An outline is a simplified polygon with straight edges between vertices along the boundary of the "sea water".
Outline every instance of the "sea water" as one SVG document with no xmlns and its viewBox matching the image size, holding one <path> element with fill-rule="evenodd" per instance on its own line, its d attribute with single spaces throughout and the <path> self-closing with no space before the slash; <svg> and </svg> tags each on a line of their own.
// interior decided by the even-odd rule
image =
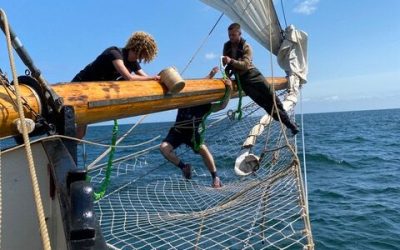
<svg viewBox="0 0 400 250">
<path fill-rule="evenodd" d="M 306 114 L 302 117 L 305 123 L 301 124 L 301 116 L 296 116 L 297 121 L 302 127 L 302 134 L 297 135 L 298 154 L 302 162 L 302 169 L 306 165 L 308 185 L 307 185 L 312 232 L 317 249 L 400 249 L 400 139 L 400 109 L 346 112 L 333 113 Z M 151 123 L 140 125 L 127 140 L 125 144 L 133 144 L 141 141 L 145 138 L 160 136 L 159 141 L 166 135 L 172 123 Z M 85 139 L 92 140 L 104 138 L 106 134 L 111 134 L 112 126 L 91 126 Z M 156 175 L 169 175 L 178 171 L 174 166 L 168 163 Z M 102 150 L 87 150 L 87 161 L 91 162 Z M 219 172 L 232 167 L 217 158 L 216 160 Z M 150 157 L 163 160 L 159 150 L 154 150 Z M 133 149 L 118 149 L 116 156 L 126 154 Z M 120 126 L 121 133 L 129 128 L 127 125 Z M 229 182 L 229 175 L 223 175 L 223 181 Z M 109 143 L 109 137 L 102 141 L 97 142 Z M 305 165 L 303 161 L 303 148 L 305 152 Z M 8 144 L 2 141 L 2 148 Z M 201 161 L 197 161 L 197 165 L 201 165 Z M 204 166 L 196 166 L 204 170 Z M 78 154 L 82 153 L 81 147 Z"/>
<path fill-rule="evenodd" d="M 301 125 L 304 133 L 304 139 L 300 133 L 297 139 L 299 157 L 303 162 L 303 147 L 305 152 L 308 186 L 308 195 L 312 232 L 317 249 L 400 249 L 400 139 L 400 109 L 385 110 L 344 112 L 333 113 L 307 114 L 303 116 L 303 125 L 299 114 L 296 118 Z M 164 137 L 167 133 L 171 123 L 151 123 L 140 126 L 140 130 L 135 132 L 135 141 L 127 142 L 127 144 L 140 141 L 142 135 L 152 133 L 156 136 Z M 88 138 L 95 138 L 99 135 L 111 131 L 112 126 L 90 127 Z M 231 167 L 216 159 L 219 171 Z M 170 164 L 170 168 L 166 167 L 164 174 L 168 175 L 177 170 Z M 162 157 L 157 149 L 151 157 Z M 226 182 L 229 176 L 224 176 Z"/>
<path fill-rule="evenodd" d="M 304 133 L 310 214 L 313 234 L 317 249 L 400 249 L 400 142 L 399 138 L 400 130 L 400 109 L 387 110 L 313 114 L 304 115 Z M 299 152 L 303 150 L 300 140 L 298 140 Z"/>
</svg>

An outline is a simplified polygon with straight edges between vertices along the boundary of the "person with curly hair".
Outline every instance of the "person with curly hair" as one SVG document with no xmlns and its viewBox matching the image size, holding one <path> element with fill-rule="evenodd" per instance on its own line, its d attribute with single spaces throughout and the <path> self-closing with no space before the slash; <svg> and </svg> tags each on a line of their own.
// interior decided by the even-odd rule
<svg viewBox="0 0 400 250">
<path fill-rule="evenodd" d="M 152 61 L 156 57 L 158 50 L 156 42 L 151 35 L 145 32 L 140 31 L 132 34 L 128 40 L 124 48 L 119 48 L 115 46 L 110 47 L 103 51 L 93 62 L 89 64 L 73 78 L 72 82 L 101 81 L 111 81 L 116 80 L 121 77 L 126 80 L 158 80 L 161 78 L 157 75 L 153 76 L 148 76 L 143 70 L 140 65 L 141 62 L 148 63 Z"/>
<path fill-rule="evenodd" d="M 158 51 L 157 44 L 151 35 L 145 32 L 140 31 L 132 34 L 128 40 L 124 48 L 119 48 L 115 46 L 110 47 L 104 50 L 94 61 L 89 64 L 73 78 L 72 82 L 103 81 L 113 81 L 121 79 L 138 81 L 147 80 L 160 80 L 160 76 L 156 75 L 152 76 L 147 75 L 143 70 L 140 65 L 141 62 L 148 63 L 156 58 Z M 77 127 L 76 136 L 77 137 L 82 139 L 86 132 L 86 125 L 84 125 Z"/>
</svg>

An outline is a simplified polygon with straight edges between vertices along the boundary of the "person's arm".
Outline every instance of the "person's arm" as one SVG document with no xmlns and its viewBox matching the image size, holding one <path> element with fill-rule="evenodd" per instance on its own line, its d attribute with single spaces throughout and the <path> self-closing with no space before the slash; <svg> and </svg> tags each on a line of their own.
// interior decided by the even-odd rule
<svg viewBox="0 0 400 250">
<path fill-rule="evenodd" d="M 232 90 L 232 83 L 230 79 L 225 79 L 224 82 L 226 90 L 226 95 L 225 93 L 224 100 L 223 99 L 222 103 L 213 103 L 211 107 L 212 112 L 216 112 L 221 110 L 225 108 L 229 102 L 231 96 Z"/>
<path fill-rule="evenodd" d="M 212 79 L 219 70 L 220 69 L 216 66 L 212 68 L 212 69 L 206 77 L 206 78 L 211 79 Z"/>
<path fill-rule="evenodd" d="M 125 80 L 131 80 L 135 81 L 146 80 L 159 80 L 160 78 L 161 77 L 157 75 L 155 76 L 148 76 L 143 70 L 139 70 L 136 72 L 135 73 L 139 72 L 139 74 L 131 74 L 129 71 L 125 66 L 122 59 L 116 59 L 112 61 L 112 62 L 115 68 L 121 75 Z"/>
<path fill-rule="evenodd" d="M 135 71 L 136 76 L 137 75 L 144 76 L 148 76 L 147 73 L 145 73 L 143 69 L 142 69 Z"/>
<path fill-rule="evenodd" d="M 225 63 L 232 66 L 234 68 L 238 70 L 248 70 L 250 67 L 252 63 L 252 50 L 251 46 L 247 43 L 245 43 L 243 49 L 244 53 L 243 54 L 243 58 L 239 59 L 241 60 L 236 60 L 228 56 L 224 56 L 223 61 Z"/>
</svg>

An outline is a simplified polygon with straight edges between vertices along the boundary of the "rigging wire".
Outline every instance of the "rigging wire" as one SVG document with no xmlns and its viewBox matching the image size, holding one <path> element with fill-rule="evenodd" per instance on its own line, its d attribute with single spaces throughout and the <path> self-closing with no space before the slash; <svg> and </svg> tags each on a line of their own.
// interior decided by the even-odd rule
<svg viewBox="0 0 400 250">
<path fill-rule="evenodd" d="M 181 73 L 181 75 L 183 75 L 189 66 L 202 48 L 208 40 L 214 30 L 224 15 L 223 11 L 211 29 L 208 34 L 203 41 L 199 47 L 192 56 L 187 64 L 184 68 Z M 250 5 L 252 1 L 249 1 L 244 9 L 241 14 L 244 14 L 247 10 L 247 9 Z M 241 15 L 238 15 L 241 20 L 243 20 L 241 17 Z"/>
<path fill-rule="evenodd" d="M 269 34 L 270 54 L 269 52 L 270 58 L 270 67 L 272 80 L 271 89 L 272 87 L 272 92 L 275 93 L 274 79 L 274 71 L 272 47 L 272 31 L 271 28 Z M 280 115 L 278 111 L 279 110 L 277 106 L 276 99 L 277 98 L 276 94 L 273 95 L 273 99 L 274 105 L 271 114 L 273 114 L 275 108 L 277 116 L 279 120 L 282 132 L 283 130 L 284 132 L 283 124 Z M 291 151 L 294 157 L 297 161 L 299 161 L 296 153 L 296 149 L 291 146 L 286 133 L 283 133 L 283 135 L 290 151 Z M 270 15 L 268 15 L 269 24 L 270 23 L 272 23 Z"/>
<path fill-rule="evenodd" d="M 285 25 L 285 27 L 289 26 L 287 24 L 285 10 L 283 2 L 283 0 L 279 1 L 281 2 L 281 8 L 284 19 Z"/>
<path fill-rule="evenodd" d="M 303 107 L 303 98 L 302 89 L 300 89 L 300 101 L 301 119 L 301 128 L 302 134 L 301 132 L 302 138 L 302 145 L 303 163 L 304 181 L 305 190 L 305 194 L 306 204 L 307 210 L 309 210 L 308 201 L 308 187 L 307 182 L 308 184 L 307 177 L 307 168 L 306 161 L 305 146 L 304 127 L 304 123 L 303 116 L 304 118 Z"/>
<path fill-rule="evenodd" d="M 294 158 L 298 165 L 297 172 L 298 170 L 298 175 L 301 185 L 300 185 L 303 190 L 303 199 L 305 209 L 307 214 L 309 213 L 308 201 L 307 186 L 307 180 L 305 175 L 304 179 L 305 178 L 303 181 L 301 174 L 300 164 L 300 160 L 297 154 L 297 148 L 293 147 L 289 143 L 286 133 L 283 133 L 284 136 L 289 149 L 292 153 Z M 311 226 L 310 221 L 308 215 L 305 219 L 306 226 L 308 233 L 307 232 L 307 237 L 309 238 L 311 234 Z M 271 63 L 272 77 L 273 75 L 272 54 L 273 53 L 270 53 Z M 274 103 L 274 106 L 277 111 L 276 98 L 275 94 L 273 99 Z M 272 35 L 270 31 L 269 38 L 270 36 L 270 40 L 271 52 L 272 50 L 272 42 L 271 37 Z M 278 112 L 278 117 L 281 124 L 281 129 L 282 127 L 282 122 Z M 310 245 L 313 245 L 312 239 L 309 239 Z M 300 48 L 303 55 L 303 49 L 300 45 Z M 302 135 L 304 135 L 304 129 L 302 129 Z M 273 91 L 275 92 L 274 87 L 272 84 Z M 286 23 L 286 17 L 285 19 L 285 25 Z M 295 143 L 297 142 L 295 138 Z M 304 142 L 303 140 L 303 144 L 304 146 Z M 300 203 L 302 203 L 301 200 Z M 296 35 L 297 37 L 297 32 Z M 305 168 L 304 171 L 305 173 Z"/>
<path fill-rule="evenodd" d="M 187 64 L 184 68 L 181 73 L 181 75 L 183 75 L 189 66 L 205 44 L 208 40 L 214 30 L 224 15 L 224 13 L 221 13 L 221 14 L 214 25 L 213 26 L 206 37 L 205 38 L 199 47 L 192 56 Z"/>
</svg>

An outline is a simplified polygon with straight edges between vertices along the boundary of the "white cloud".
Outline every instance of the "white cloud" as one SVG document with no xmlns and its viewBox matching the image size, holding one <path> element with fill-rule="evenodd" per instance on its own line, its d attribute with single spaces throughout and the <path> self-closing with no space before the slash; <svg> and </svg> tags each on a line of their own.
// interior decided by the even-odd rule
<svg viewBox="0 0 400 250">
<path fill-rule="evenodd" d="M 210 53 L 206 53 L 205 56 L 206 59 L 209 60 L 215 59 L 217 56 L 215 53 L 211 52 Z"/>
<path fill-rule="evenodd" d="M 324 100 L 327 101 L 335 101 L 339 100 L 339 97 L 337 96 L 328 96 L 330 97 L 325 97 Z"/>
<path fill-rule="evenodd" d="M 301 2 L 295 7 L 294 12 L 302 14 L 309 15 L 316 11 L 319 0 L 305 0 Z"/>
</svg>

